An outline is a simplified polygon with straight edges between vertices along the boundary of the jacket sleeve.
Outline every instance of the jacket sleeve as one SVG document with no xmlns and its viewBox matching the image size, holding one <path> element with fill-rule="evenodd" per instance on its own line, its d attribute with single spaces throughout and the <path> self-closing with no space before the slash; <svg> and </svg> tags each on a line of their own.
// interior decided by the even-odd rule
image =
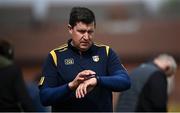
<svg viewBox="0 0 180 113">
<path fill-rule="evenodd" d="M 68 86 L 68 84 L 63 82 L 62 81 L 60 77 L 57 72 L 57 70 L 52 57 L 51 54 L 49 54 L 44 64 L 42 73 L 43 75 L 42 77 L 44 78 L 42 82 L 39 86 L 40 92 L 40 98 L 41 102 L 44 106 L 48 106 L 60 101 L 62 101 L 69 97 L 68 94 L 69 96 L 72 92 Z"/>
<path fill-rule="evenodd" d="M 130 81 L 130 79 L 126 70 L 122 64 L 121 65 L 120 61 L 115 53 L 111 48 L 109 51 L 109 52 L 107 64 L 107 67 L 108 75 L 104 76 L 98 76 L 98 84 L 103 87 L 107 88 L 113 91 L 123 91 L 129 89 L 131 84 Z"/>
</svg>

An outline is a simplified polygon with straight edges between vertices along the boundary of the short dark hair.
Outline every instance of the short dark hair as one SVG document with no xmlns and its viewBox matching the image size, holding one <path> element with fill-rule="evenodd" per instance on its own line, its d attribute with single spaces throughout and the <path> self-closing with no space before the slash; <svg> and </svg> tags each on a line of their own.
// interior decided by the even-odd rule
<svg viewBox="0 0 180 113">
<path fill-rule="evenodd" d="M 72 28 L 76 25 L 77 22 L 82 22 L 86 24 L 90 24 L 90 23 L 94 22 L 95 27 L 96 25 L 95 16 L 93 12 L 89 9 L 84 7 L 73 7 L 70 14 L 69 24 L 70 24 Z"/>
<path fill-rule="evenodd" d="M 0 55 L 7 58 L 11 60 L 13 60 L 14 54 L 13 47 L 12 46 L 8 41 L 4 40 L 0 40 Z"/>
</svg>

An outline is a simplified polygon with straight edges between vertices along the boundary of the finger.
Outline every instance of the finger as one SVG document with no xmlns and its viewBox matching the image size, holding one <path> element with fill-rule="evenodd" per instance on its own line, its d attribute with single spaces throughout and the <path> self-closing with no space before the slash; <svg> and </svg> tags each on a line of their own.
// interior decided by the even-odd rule
<svg viewBox="0 0 180 113">
<path fill-rule="evenodd" d="M 76 92 L 76 98 L 78 98 L 78 89 L 77 87 L 75 94 Z"/>
<path fill-rule="evenodd" d="M 79 73 L 80 78 L 81 77 L 83 77 L 91 75 L 95 75 L 96 73 L 94 71 L 90 70 L 85 70 Z"/>
<path fill-rule="evenodd" d="M 76 77 L 77 80 L 80 81 L 84 81 L 84 76 L 83 78 L 82 73 L 79 73 Z"/>
<path fill-rule="evenodd" d="M 90 70 L 86 70 L 85 73 L 87 76 L 90 75 L 95 75 L 96 73 L 94 71 Z"/>
<path fill-rule="evenodd" d="M 88 73 L 92 75 L 93 75 L 97 74 L 95 72 L 91 70 L 87 70 Z"/>
<path fill-rule="evenodd" d="M 83 83 L 80 87 L 79 91 L 80 95 L 80 98 L 83 98 L 85 96 L 83 91 L 83 87 L 84 85 Z"/>
<path fill-rule="evenodd" d="M 87 94 L 87 84 L 84 84 L 83 88 L 84 96 Z"/>
<path fill-rule="evenodd" d="M 84 73 L 80 73 L 79 76 L 80 77 L 84 78 L 85 77 L 90 74 L 88 73 L 82 72 Z"/>
<path fill-rule="evenodd" d="M 80 87 L 78 85 L 78 88 L 76 90 L 76 98 L 80 98 L 80 92 L 79 91 Z"/>
<path fill-rule="evenodd" d="M 86 79 L 83 77 L 78 77 L 77 80 L 80 81 L 84 81 Z"/>
<path fill-rule="evenodd" d="M 81 98 L 84 97 L 84 93 L 82 91 L 83 84 L 80 84 L 77 89 L 76 91 L 77 97 L 77 98 Z"/>
</svg>

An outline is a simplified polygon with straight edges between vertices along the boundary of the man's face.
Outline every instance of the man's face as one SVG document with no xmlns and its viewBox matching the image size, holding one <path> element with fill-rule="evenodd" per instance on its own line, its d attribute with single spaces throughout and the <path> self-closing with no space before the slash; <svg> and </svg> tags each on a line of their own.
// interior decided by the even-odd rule
<svg viewBox="0 0 180 113">
<path fill-rule="evenodd" d="M 81 51 L 85 51 L 89 49 L 91 46 L 93 42 L 92 39 L 94 35 L 95 29 L 95 27 L 94 22 L 90 24 L 86 24 L 81 22 L 79 22 L 72 28 L 69 24 L 68 28 L 69 26 L 69 33 L 71 34 L 72 38 L 72 42 L 73 46 L 77 48 Z"/>
</svg>

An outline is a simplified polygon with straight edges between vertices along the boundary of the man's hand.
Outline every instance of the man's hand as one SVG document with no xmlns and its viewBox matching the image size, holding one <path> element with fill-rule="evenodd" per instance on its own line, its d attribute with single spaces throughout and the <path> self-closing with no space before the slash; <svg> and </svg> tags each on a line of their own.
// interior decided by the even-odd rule
<svg viewBox="0 0 180 113">
<path fill-rule="evenodd" d="M 95 76 L 96 73 L 94 71 L 90 70 L 85 70 L 78 73 L 78 74 L 73 81 L 71 81 L 68 85 L 70 89 L 74 90 L 82 83 L 86 80 L 87 80 Z"/>
<path fill-rule="evenodd" d="M 91 78 L 87 80 L 86 80 L 82 83 L 80 84 L 76 90 L 76 98 L 83 98 L 88 92 L 92 91 L 97 84 L 97 80 L 94 76 L 93 78 Z"/>
</svg>

